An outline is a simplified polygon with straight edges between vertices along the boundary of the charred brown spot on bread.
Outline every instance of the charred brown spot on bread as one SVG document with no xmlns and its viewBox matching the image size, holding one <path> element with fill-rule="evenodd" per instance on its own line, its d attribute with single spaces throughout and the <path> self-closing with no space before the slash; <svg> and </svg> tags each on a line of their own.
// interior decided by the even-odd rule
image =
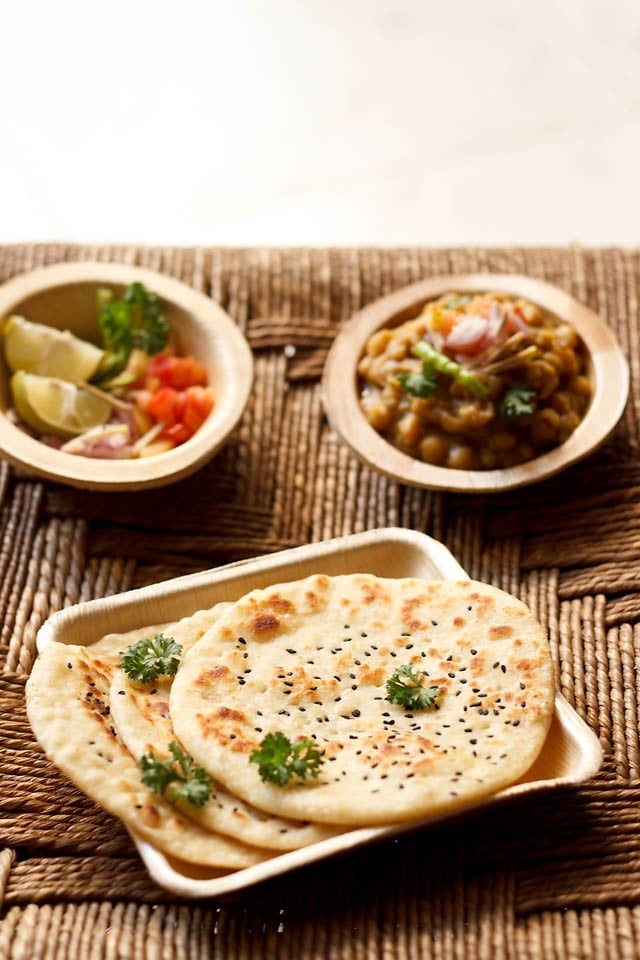
<svg viewBox="0 0 640 960">
<path fill-rule="evenodd" d="M 250 631 L 255 635 L 268 633 L 276 629 L 281 625 L 281 621 L 274 615 L 269 613 L 264 613 L 256 615 L 249 625 Z"/>
<path fill-rule="evenodd" d="M 149 706 L 152 712 L 160 716 L 165 719 L 169 717 L 169 703 L 164 700 L 157 700 L 151 702 Z"/>
<path fill-rule="evenodd" d="M 384 683 L 388 676 L 389 670 L 382 666 L 373 668 L 366 664 L 362 664 L 358 669 L 358 677 L 360 685 L 373 685 L 380 686 Z"/>
<path fill-rule="evenodd" d="M 220 706 L 212 715 L 212 716 L 222 720 L 231 720 L 243 722 L 246 722 L 246 715 L 240 711 L 224 706 Z"/>
<path fill-rule="evenodd" d="M 251 598 L 251 606 L 256 615 L 260 615 L 263 611 L 266 613 L 271 612 L 275 614 L 284 615 L 295 612 L 295 605 L 288 599 L 279 593 L 275 592 L 262 597 L 258 600 Z M 250 616 L 251 612 L 247 611 Z"/>
<path fill-rule="evenodd" d="M 401 621 L 404 627 L 410 631 L 414 631 L 423 629 L 428 625 L 425 621 L 417 616 L 417 610 L 423 606 L 426 598 L 419 596 L 413 596 L 404 600 L 401 607 Z"/>
<path fill-rule="evenodd" d="M 150 801 L 146 800 L 142 805 L 140 811 L 141 817 L 146 824 L 151 827 L 159 827 L 162 822 L 162 818 L 156 805 Z"/>
<path fill-rule="evenodd" d="M 491 639 L 507 638 L 513 635 L 514 631 L 513 627 L 506 625 L 491 626 L 489 630 L 489 635 Z"/>
<path fill-rule="evenodd" d="M 371 604 L 377 601 L 389 602 L 389 597 L 387 592 L 381 583 L 366 581 L 359 584 L 364 604 Z"/>
<path fill-rule="evenodd" d="M 201 687 L 210 685 L 212 681 L 218 680 L 225 676 L 230 675 L 230 671 L 228 667 L 224 665 L 220 665 L 203 671 L 195 680 L 195 685 Z"/>
<path fill-rule="evenodd" d="M 463 617 L 458 616 L 454 618 L 453 623 L 454 626 L 460 628 L 466 625 L 467 620 Z"/>
</svg>

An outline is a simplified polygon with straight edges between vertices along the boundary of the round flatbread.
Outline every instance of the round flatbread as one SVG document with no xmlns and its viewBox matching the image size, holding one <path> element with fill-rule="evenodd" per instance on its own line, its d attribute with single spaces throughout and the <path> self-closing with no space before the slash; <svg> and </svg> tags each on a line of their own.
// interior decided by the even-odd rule
<svg viewBox="0 0 640 960">
<path fill-rule="evenodd" d="M 271 853 L 205 830 L 142 784 L 139 767 L 119 737 L 110 717 L 109 693 L 114 667 L 110 660 L 95 656 L 87 648 L 52 642 L 36 661 L 26 687 L 28 716 L 35 734 L 47 755 L 81 790 L 154 846 L 170 855 L 196 864 L 228 868 L 248 867 L 269 858 Z"/>
<path fill-rule="evenodd" d="M 551 720 L 554 698 L 553 671 L 546 635 L 523 603 L 484 583 L 379 578 L 363 574 L 331 578 L 322 575 L 250 593 L 228 609 L 194 647 L 178 671 L 171 690 L 170 713 L 178 738 L 197 761 L 232 791 L 261 808 L 284 816 L 351 825 L 380 824 L 434 815 L 456 808 L 512 784 L 528 769 L 540 751 Z M 284 787 L 263 781 L 250 757 L 268 733 L 282 732 L 293 743 L 309 737 L 324 754 L 318 779 L 292 779 Z M 398 668 L 410 669 L 423 685 L 437 687 L 437 709 L 412 709 L 390 702 L 387 682 Z"/>
<path fill-rule="evenodd" d="M 182 811 L 203 828 L 235 837 L 245 843 L 277 850 L 292 850 L 336 835 L 340 829 L 288 819 L 266 813 L 227 791 L 221 783 L 215 781 L 213 797 L 201 808 L 181 807 Z M 172 678 L 162 677 L 150 683 L 132 682 L 119 666 L 114 672 L 110 690 L 111 716 L 120 737 L 135 759 L 151 751 L 161 759 L 169 758 L 168 744 L 177 739 L 169 713 L 169 700 Z M 206 627 L 211 626 L 231 604 L 222 602 L 209 610 L 185 619 L 163 631 L 183 647 L 183 659 Z M 137 631 L 108 638 L 109 652 L 116 648 L 121 651 L 143 637 L 153 636 L 159 631 L 154 627 L 141 634 Z"/>
</svg>

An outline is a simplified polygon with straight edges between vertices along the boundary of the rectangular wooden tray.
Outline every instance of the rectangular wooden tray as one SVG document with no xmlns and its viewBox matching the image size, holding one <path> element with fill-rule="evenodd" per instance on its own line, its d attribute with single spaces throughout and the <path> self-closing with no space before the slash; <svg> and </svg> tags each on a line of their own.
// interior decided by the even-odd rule
<svg viewBox="0 0 640 960">
<path fill-rule="evenodd" d="M 119 633 L 152 624 L 174 621 L 222 601 L 234 601 L 250 590 L 319 573 L 330 575 L 366 573 L 387 577 L 415 577 L 425 579 L 467 579 L 467 574 L 443 545 L 423 534 L 405 529 L 385 528 L 239 562 L 110 597 L 68 607 L 53 615 L 39 630 L 37 641 L 40 652 L 51 641 L 89 646 L 107 633 Z M 278 855 L 256 866 L 236 871 L 214 871 L 170 858 L 132 833 L 133 840 L 154 882 L 184 898 L 207 898 L 229 893 L 290 870 L 367 843 L 389 838 L 447 819 L 447 814 L 395 826 L 348 830 L 344 834 L 292 852 Z M 596 773 L 602 763 L 602 750 L 595 735 L 566 701 L 558 693 L 549 734 L 537 761 L 517 783 L 487 798 L 470 803 L 463 812 L 484 808 L 509 798 L 585 781 Z"/>
</svg>

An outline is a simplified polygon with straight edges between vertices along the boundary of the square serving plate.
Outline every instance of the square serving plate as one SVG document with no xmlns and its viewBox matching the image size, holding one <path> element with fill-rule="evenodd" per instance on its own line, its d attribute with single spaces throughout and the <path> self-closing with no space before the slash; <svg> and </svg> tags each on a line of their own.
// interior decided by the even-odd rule
<svg viewBox="0 0 640 960">
<path fill-rule="evenodd" d="M 239 562 L 110 597 L 79 604 L 56 612 L 39 630 L 37 641 L 39 651 L 52 641 L 89 646 L 108 633 L 118 633 L 149 625 L 174 621 L 222 601 L 235 601 L 250 590 L 319 573 L 330 575 L 366 573 L 384 577 L 413 577 L 425 579 L 466 579 L 468 575 L 443 545 L 422 533 L 388 527 Z M 393 837 L 461 814 L 459 807 L 455 812 L 386 827 L 359 828 L 295 851 L 279 854 L 257 865 L 237 871 L 216 871 L 170 858 L 132 832 L 132 838 L 154 882 L 183 898 L 207 898 L 226 894 L 338 853 L 375 841 Z M 564 699 L 557 693 L 551 727 L 537 761 L 517 783 L 482 800 L 469 803 L 461 812 L 484 808 L 509 798 L 589 780 L 598 770 L 602 761 L 602 751 L 596 736 Z"/>
</svg>

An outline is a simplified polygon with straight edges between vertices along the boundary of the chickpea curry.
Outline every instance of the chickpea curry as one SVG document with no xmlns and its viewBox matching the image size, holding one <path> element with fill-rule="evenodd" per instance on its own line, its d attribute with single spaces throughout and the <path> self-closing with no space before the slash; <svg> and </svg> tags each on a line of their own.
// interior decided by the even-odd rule
<svg viewBox="0 0 640 960">
<path fill-rule="evenodd" d="M 394 328 L 381 329 L 370 337 L 358 366 L 361 407 L 370 424 L 399 450 L 428 463 L 455 469 L 478 470 L 498 469 L 526 462 L 566 441 L 582 420 L 591 401 L 592 388 L 588 373 L 588 353 L 575 329 L 530 302 L 498 292 L 470 294 L 449 293 L 425 305 L 420 315 Z"/>
</svg>

